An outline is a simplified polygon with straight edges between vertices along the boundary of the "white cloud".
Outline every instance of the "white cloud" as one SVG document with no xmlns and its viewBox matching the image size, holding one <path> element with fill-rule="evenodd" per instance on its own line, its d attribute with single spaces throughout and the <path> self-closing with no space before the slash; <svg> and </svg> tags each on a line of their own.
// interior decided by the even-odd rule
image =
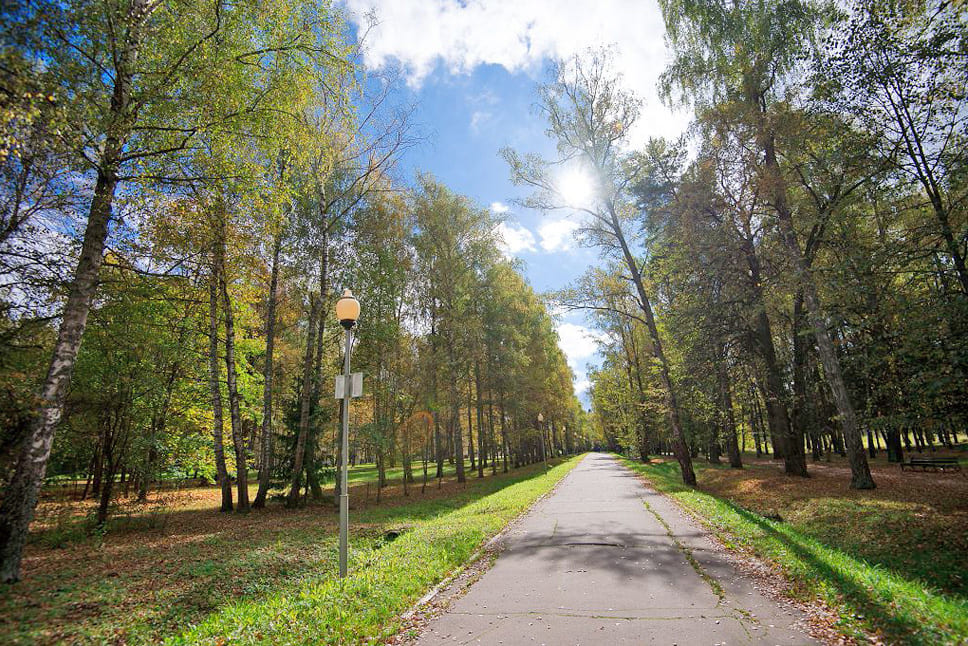
<svg viewBox="0 0 968 646">
<path fill-rule="evenodd" d="M 506 223 L 500 223 L 496 229 L 502 241 L 501 247 L 506 256 L 510 257 L 521 251 L 536 251 L 535 242 L 535 238 L 530 230 L 520 225 L 510 225 Z"/>
<path fill-rule="evenodd" d="M 574 231 L 579 228 L 579 224 L 574 221 L 562 218 L 563 219 L 552 220 L 542 223 L 538 230 L 538 234 L 541 240 L 540 245 L 544 250 L 549 252 L 560 251 L 566 251 L 572 248 L 574 240 L 573 235 Z"/>
<path fill-rule="evenodd" d="M 495 214 L 500 215 L 507 213 L 511 209 L 508 205 L 503 203 L 499 201 L 495 201 L 490 204 L 490 211 Z"/>
<path fill-rule="evenodd" d="M 470 129 L 476 134 L 478 134 L 482 125 L 490 121 L 493 116 L 491 112 L 483 111 L 474 111 L 471 117 L 470 124 Z"/>
<path fill-rule="evenodd" d="M 568 322 L 563 322 L 556 325 L 562 349 L 568 358 L 569 363 L 573 363 L 572 367 L 575 368 L 580 360 L 591 358 L 598 351 L 599 342 L 605 339 L 603 334 L 584 326 Z"/>
<path fill-rule="evenodd" d="M 590 385 L 587 375 L 586 364 L 598 351 L 599 341 L 605 338 L 603 334 L 584 326 L 568 322 L 561 322 L 556 325 L 562 351 L 565 353 L 567 361 L 575 376 L 574 385 L 576 394 L 580 396 L 587 391 Z"/>
<path fill-rule="evenodd" d="M 631 134 L 632 143 L 639 144 L 649 135 L 677 136 L 689 120 L 685 113 L 675 114 L 660 104 L 656 92 L 657 80 L 668 60 L 664 42 L 664 26 L 657 3 L 638 0 L 598 0 L 593 9 L 586 3 L 537 0 L 492 1 L 478 0 L 344 0 L 355 20 L 360 21 L 372 9 L 380 23 L 370 30 L 366 44 L 365 63 L 374 69 L 399 63 L 412 87 L 417 87 L 438 67 L 455 74 L 467 74 L 482 64 L 502 65 L 507 71 L 537 73 L 547 59 L 568 57 L 605 44 L 615 44 L 615 70 L 623 75 L 625 85 L 646 101 L 638 126 Z"/>
<path fill-rule="evenodd" d="M 479 105 L 495 106 L 500 103 L 500 97 L 491 90 L 489 89 L 484 91 L 467 97 L 468 102 Z"/>
</svg>

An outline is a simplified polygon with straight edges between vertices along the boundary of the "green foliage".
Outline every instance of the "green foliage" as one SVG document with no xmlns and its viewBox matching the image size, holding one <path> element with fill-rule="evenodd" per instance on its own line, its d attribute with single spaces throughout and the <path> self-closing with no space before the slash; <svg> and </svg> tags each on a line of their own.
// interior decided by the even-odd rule
<svg viewBox="0 0 968 646">
<path fill-rule="evenodd" d="M 579 462 L 576 458 L 547 470 L 542 466 L 527 467 L 511 474 L 470 481 L 453 495 L 416 497 L 391 505 L 352 509 L 350 577 L 342 587 L 337 578 L 337 533 L 333 510 L 319 507 L 283 514 L 263 523 L 247 515 L 250 526 L 243 528 L 211 509 L 168 509 L 166 526 L 152 526 L 151 516 L 133 516 L 125 527 L 110 528 L 103 548 L 84 536 L 67 536 L 73 526 L 65 523 L 45 541 L 62 540 L 85 555 L 83 563 L 72 557 L 63 566 L 37 575 L 16 588 L 0 588 L 0 607 L 5 616 L 18 618 L 4 640 L 14 644 L 70 640 L 97 643 L 122 636 L 130 644 L 156 643 L 167 638 L 172 644 L 247 643 L 353 643 L 396 633 L 399 615 L 432 586 L 461 566 L 474 551 L 568 473 Z M 352 470 L 350 483 L 375 480 L 373 466 Z M 383 540 L 385 530 L 405 530 L 393 543 Z M 43 602 L 28 604 L 20 594 Z M 104 567 L 117 575 L 103 578 Z M 85 565 L 89 562 L 98 570 L 95 575 Z M 192 518 L 190 526 L 176 524 Z"/>
<path fill-rule="evenodd" d="M 968 600 L 959 595 L 946 596 L 925 585 L 924 581 L 904 576 L 892 567 L 895 563 L 871 563 L 851 548 L 818 531 L 821 520 L 808 513 L 790 523 L 770 520 L 730 502 L 678 484 L 671 464 L 641 465 L 626 461 L 626 465 L 645 477 L 653 486 L 670 496 L 704 522 L 725 542 L 749 550 L 778 565 L 802 593 L 815 594 L 841 613 L 839 628 L 849 634 L 856 623 L 873 632 L 879 632 L 892 642 L 923 645 L 936 644 L 959 644 L 968 629 Z M 836 518 L 836 525 L 850 524 L 858 509 L 848 510 L 849 502 L 833 502 L 844 513 Z M 881 511 L 892 524 L 904 520 L 885 507 Z M 905 544 L 894 544 L 895 558 L 904 559 Z M 945 559 L 943 555 L 935 553 L 932 558 Z M 877 532 L 887 529 L 878 523 Z"/>
<path fill-rule="evenodd" d="M 399 626 L 396 617 L 429 588 L 464 563 L 486 538 L 494 534 L 568 473 L 577 463 L 577 457 L 541 475 L 523 473 L 512 478 L 510 486 L 496 491 L 485 485 L 445 503 L 418 503 L 401 510 L 379 510 L 364 515 L 361 520 L 380 523 L 409 521 L 414 527 L 390 544 L 371 539 L 353 548 L 348 579 L 342 582 L 334 578 L 335 559 L 331 559 L 326 566 L 299 580 L 289 589 L 274 588 L 267 597 L 231 605 L 212 615 L 199 625 L 170 640 L 169 644 L 209 644 L 224 640 L 242 644 L 336 644 L 386 638 L 396 633 Z"/>
</svg>

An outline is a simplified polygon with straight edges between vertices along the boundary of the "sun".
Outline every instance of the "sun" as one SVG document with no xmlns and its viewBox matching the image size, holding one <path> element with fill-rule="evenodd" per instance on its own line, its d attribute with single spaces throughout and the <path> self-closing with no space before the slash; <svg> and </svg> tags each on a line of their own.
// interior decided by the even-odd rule
<svg viewBox="0 0 968 646">
<path fill-rule="evenodd" d="M 558 181 L 557 190 L 566 206 L 576 208 L 589 207 L 594 199 L 595 195 L 595 185 L 593 179 L 588 173 L 578 169 L 569 169 L 562 174 Z"/>
</svg>

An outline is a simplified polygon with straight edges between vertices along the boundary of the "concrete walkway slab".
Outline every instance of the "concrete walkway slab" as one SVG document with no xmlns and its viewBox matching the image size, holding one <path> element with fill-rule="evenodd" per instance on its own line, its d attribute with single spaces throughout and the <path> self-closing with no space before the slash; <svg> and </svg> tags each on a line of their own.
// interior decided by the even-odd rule
<svg viewBox="0 0 968 646">
<path fill-rule="evenodd" d="M 428 625 L 416 642 L 421 646 L 464 644 L 520 645 L 677 644 L 682 646 L 740 644 L 800 645 L 816 643 L 798 628 L 799 614 L 760 594 L 745 576 L 721 555 L 702 528 L 682 513 L 673 503 L 645 485 L 611 456 L 591 453 L 560 484 L 554 494 L 537 504 L 504 538 L 504 548 L 494 565 L 441 615 Z M 689 551 L 705 576 L 715 579 L 723 589 L 720 595 L 690 562 L 683 548 Z"/>
</svg>

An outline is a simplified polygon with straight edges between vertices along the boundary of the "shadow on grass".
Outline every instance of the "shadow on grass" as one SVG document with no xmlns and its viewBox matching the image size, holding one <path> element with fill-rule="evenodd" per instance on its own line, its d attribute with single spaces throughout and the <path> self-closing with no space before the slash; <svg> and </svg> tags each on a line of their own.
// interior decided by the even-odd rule
<svg viewBox="0 0 968 646">
<path fill-rule="evenodd" d="M 744 473 L 731 471 L 718 465 L 697 464 L 702 491 L 772 520 L 787 520 L 802 535 L 872 565 L 888 570 L 909 581 L 918 581 L 922 587 L 953 598 L 968 599 L 968 577 L 958 564 L 962 562 L 968 543 L 964 530 L 968 521 L 968 507 L 958 504 L 960 490 L 942 489 L 938 487 L 912 491 L 906 481 L 901 481 L 905 489 L 898 494 L 898 482 L 885 476 L 877 492 L 860 492 L 846 489 L 846 484 L 822 473 L 808 480 L 782 474 L 779 467 L 772 465 L 749 470 Z M 670 482 L 677 480 L 677 472 L 666 463 L 656 468 Z"/>
<path fill-rule="evenodd" d="M 12 621 L 14 643 L 53 643 L 64 640 L 101 641 L 114 634 L 130 634 L 134 641 L 151 641 L 166 633 L 175 632 L 241 600 L 254 603 L 284 589 L 299 590 L 307 584 L 335 577 L 337 561 L 336 512 L 327 505 L 288 510 L 277 504 L 246 514 L 220 514 L 215 508 L 167 511 L 163 527 L 140 527 L 137 518 L 125 519 L 126 531 L 56 549 L 46 549 L 34 554 L 34 572 L 27 571 L 25 581 L 0 592 L 0 615 Z M 385 507 L 371 506 L 350 512 L 353 551 L 369 552 L 383 546 L 382 529 L 426 522 L 458 510 L 506 488 L 542 476 L 547 469 L 539 464 L 484 479 L 469 478 L 465 488 L 454 487 L 422 500 L 418 491 Z"/>
<path fill-rule="evenodd" d="M 922 619 L 905 609 L 899 607 L 898 599 L 882 588 L 880 596 L 875 594 L 876 586 L 864 582 L 858 573 L 873 566 L 863 562 L 858 562 L 849 555 L 838 553 L 833 557 L 848 561 L 838 566 L 830 562 L 832 557 L 822 552 L 834 549 L 815 546 L 797 536 L 794 530 L 787 528 L 783 532 L 772 522 L 730 502 L 724 501 L 731 511 L 753 525 L 794 554 L 806 568 L 805 575 L 817 578 L 833 588 L 838 596 L 844 599 L 850 607 L 857 609 L 870 618 L 866 623 L 889 637 L 900 639 L 905 643 L 928 646 L 944 643 L 954 643 L 952 634 L 946 634 L 924 624 Z M 916 582 L 903 581 L 907 584 L 917 586 Z"/>
<path fill-rule="evenodd" d="M 634 471 L 652 476 L 665 494 L 706 497 L 722 507 L 708 511 L 722 516 L 713 521 L 728 533 L 734 534 L 755 544 L 757 551 L 779 562 L 796 580 L 817 592 L 827 592 L 828 602 L 842 600 L 855 614 L 859 621 L 889 637 L 893 642 L 923 646 L 960 643 L 968 626 L 968 602 L 961 598 L 940 595 L 925 587 L 923 583 L 824 543 L 814 537 L 806 536 L 789 524 L 775 522 L 732 502 L 687 486 L 677 481 L 679 474 L 677 466 L 669 463 L 644 465 L 626 462 Z M 744 535 L 743 522 L 752 530 Z M 849 630 L 849 621 L 842 626 Z M 955 561 L 950 567 L 959 567 Z"/>
<path fill-rule="evenodd" d="M 352 549 L 349 576 L 343 581 L 331 576 L 319 576 L 300 582 L 282 581 L 265 598 L 247 597 L 213 612 L 195 627 L 168 640 L 172 644 L 208 643 L 230 636 L 233 643 L 288 643 L 291 637 L 298 635 L 297 642 L 331 644 L 380 642 L 396 632 L 398 626 L 394 617 L 455 567 L 464 562 L 486 537 L 497 531 L 568 472 L 577 461 L 571 461 L 540 483 L 526 484 L 546 472 L 539 464 L 508 479 L 504 486 L 490 488 L 489 495 L 472 496 L 464 505 L 456 499 L 445 516 L 417 525 L 379 550 Z"/>
</svg>

